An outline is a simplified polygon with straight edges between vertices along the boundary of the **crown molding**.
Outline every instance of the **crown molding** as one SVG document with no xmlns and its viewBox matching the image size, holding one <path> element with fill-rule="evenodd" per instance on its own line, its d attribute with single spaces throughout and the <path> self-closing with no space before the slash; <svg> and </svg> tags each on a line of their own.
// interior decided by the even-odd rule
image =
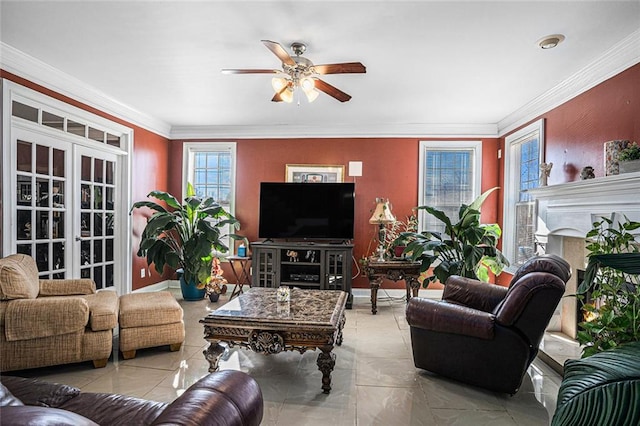
<svg viewBox="0 0 640 426">
<path fill-rule="evenodd" d="M 572 99 L 601 83 L 640 62 L 640 29 L 636 31 L 618 43 L 594 61 L 556 86 L 507 116 L 497 123 L 498 135 L 502 137 L 517 128 Z"/>
<path fill-rule="evenodd" d="M 431 137 L 464 138 L 497 138 L 497 128 L 495 124 L 430 124 L 410 123 L 408 124 L 374 124 L 318 126 L 289 125 L 257 126 L 173 126 L 171 130 L 171 139 L 181 140 L 188 139 L 266 139 L 289 138 L 426 138 Z"/>
<path fill-rule="evenodd" d="M 171 130 L 170 124 L 152 117 L 133 108 L 109 96 L 84 82 L 25 53 L 3 42 L 0 42 L 0 68 L 6 71 L 76 100 L 99 110 L 155 133 L 168 138 Z"/>
</svg>

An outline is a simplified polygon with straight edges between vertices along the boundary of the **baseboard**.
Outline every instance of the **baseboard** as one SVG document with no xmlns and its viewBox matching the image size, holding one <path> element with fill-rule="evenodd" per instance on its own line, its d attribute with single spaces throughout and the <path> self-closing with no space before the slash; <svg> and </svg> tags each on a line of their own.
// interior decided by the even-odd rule
<svg viewBox="0 0 640 426">
<path fill-rule="evenodd" d="M 139 289 L 133 290 L 132 293 L 136 293 L 155 292 L 165 290 L 169 288 L 174 288 L 173 281 L 178 285 L 174 287 L 179 289 L 179 281 L 175 280 L 166 280 L 158 283 L 143 287 Z"/>
<path fill-rule="evenodd" d="M 382 288 L 378 290 L 378 297 L 387 296 L 394 298 L 401 298 L 406 296 L 406 290 L 402 289 L 382 289 Z M 443 290 L 419 289 L 419 297 L 422 297 L 432 299 L 442 299 Z M 370 298 L 371 294 L 371 290 L 367 288 L 356 288 L 351 290 L 354 297 Z"/>
</svg>

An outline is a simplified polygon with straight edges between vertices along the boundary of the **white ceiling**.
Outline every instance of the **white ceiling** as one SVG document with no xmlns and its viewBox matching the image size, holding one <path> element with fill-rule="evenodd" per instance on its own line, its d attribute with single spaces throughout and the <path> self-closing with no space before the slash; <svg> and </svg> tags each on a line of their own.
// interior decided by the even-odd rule
<svg viewBox="0 0 640 426">
<path fill-rule="evenodd" d="M 466 1 L 256 1 L 0 1 L 3 69 L 52 84 L 59 80 L 83 83 L 62 91 L 85 93 L 86 99 L 101 99 L 114 110 L 126 111 L 144 126 L 172 136 L 250 134 L 267 137 L 291 128 L 297 135 L 371 135 L 390 136 L 425 132 L 453 134 L 496 134 L 535 110 L 534 104 L 571 81 L 604 60 L 615 63 L 615 49 L 630 42 L 634 52 L 640 44 L 640 1 Z M 311 105 L 304 98 L 297 104 L 273 103 L 270 75 L 222 75 L 221 68 L 281 68 L 278 60 L 259 40 L 274 40 L 287 47 L 295 40 L 308 44 L 305 56 L 317 64 L 360 61 L 367 67 L 367 74 L 327 75 L 323 79 L 354 97 L 343 104 L 323 94 Z M 567 39 L 554 50 L 542 50 L 535 44 L 539 38 L 562 32 Z M 54 67 L 42 76 L 29 69 L 34 63 Z M 632 59 L 625 58 L 624 67 L 640 61 L 640 50 Z"/>
</svg>

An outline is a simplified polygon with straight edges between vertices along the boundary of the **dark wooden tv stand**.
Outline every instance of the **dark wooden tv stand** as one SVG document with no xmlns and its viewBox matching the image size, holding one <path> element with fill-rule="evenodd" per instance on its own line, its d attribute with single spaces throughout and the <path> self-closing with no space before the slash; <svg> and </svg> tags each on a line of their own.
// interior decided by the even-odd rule
<svg viewBox="0 0 640 426">
<path fill-rule="evenodd" d="M 252 286 L 274 288 L 281 285 L 306 289 L 341 290 L 348 293 L 347 308 L 351 310 L 352 302 L 351 288 L 353 248 L 352 244 L 339 244 L 324 242 L 282 242 L 266 241 L 251 243 L 252 253 Z"/>
</svg>

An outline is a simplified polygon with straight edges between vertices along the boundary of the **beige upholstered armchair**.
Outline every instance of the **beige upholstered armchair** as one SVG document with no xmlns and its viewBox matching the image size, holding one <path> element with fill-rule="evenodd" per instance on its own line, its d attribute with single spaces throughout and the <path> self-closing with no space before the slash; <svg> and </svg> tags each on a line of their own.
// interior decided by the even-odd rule
<svg viewBox="0 0 640 426">
<path fill-rule="evenodd" d="M 38 278 L 37 265 L 32 257 L 16 253 L 0 260 L 0 372 L 86 361 L 91 360 L 96 368 L 105 366 L 112 351 L 113 328 L 117 326 L 118 310 L 118 297 L 115 291 L 96 291 L 94 281 L 86 279 L 43 280 Z"/>
</svg>

